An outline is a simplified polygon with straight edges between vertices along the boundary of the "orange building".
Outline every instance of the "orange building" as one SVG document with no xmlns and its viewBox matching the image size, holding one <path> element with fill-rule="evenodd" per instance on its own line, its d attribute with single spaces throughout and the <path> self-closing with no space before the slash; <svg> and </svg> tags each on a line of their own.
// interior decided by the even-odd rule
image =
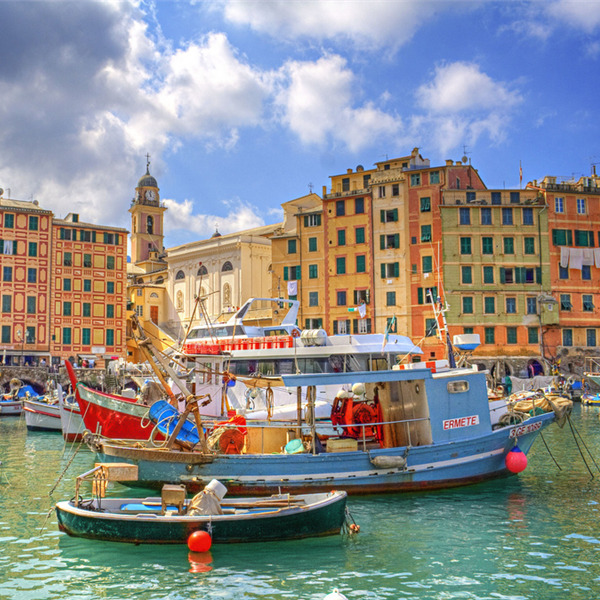
<svg viewBox="0 0 600 600">
<path fill-rule="evenodd" d="M 70 214 L 63 220 L 57 219 L 53 221 L 51 316 L 52 330 L 50 349 L 53 361 L 57 362 L 65 359 L 88 360 L 101 365 L 106 358 L 125 356 L 126 300 L 127 229 L 81 223 L 77 214 Z"/>
<path fill-rule="evenodd" d="M 49 301 L 50 289 L 50 262 L 52 231 L 52 213 L 39 207 L 37 201 L 29 202 L 4 198 L 0 189 L 0 279 L 1 317 L 0 358 L 4 364 L 34 364 L 43 359 L 49 363 L 50 311 Z"/>
</svg>

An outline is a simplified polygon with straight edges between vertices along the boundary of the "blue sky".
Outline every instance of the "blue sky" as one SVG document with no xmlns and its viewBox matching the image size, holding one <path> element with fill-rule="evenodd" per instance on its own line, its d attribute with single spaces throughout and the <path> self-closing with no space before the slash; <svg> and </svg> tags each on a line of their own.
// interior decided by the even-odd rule
<svg viewBox="0 0 600 600">
<path fill-rule="evenodd" d="M 519 187 L 519 161 L 523 168 L 523 183 L 552 174 L 564 179 L 590 174 L 593 163 L 600 163 L 597 80 L 600 73 L 600 1 L 548 0 L 544 1 L 312 0 L 228 0 L 131 2 L 40 0 L 0 0 L 0 184 L 14 199 L 36 199 L 59 217 L 78 211 L 81 220 L 124 227 L 131 225 L 128 210 L 138 178 L 145 172 L 145 153 L 151 154 L 151 173 L 157 178 L 166 206 L 166 247 L 209 237 L 217 227 L 222 234 L 282 220 L 281 204 L 329 184 L 329 176 L 410 152 L 414 146 L 435 165 L 467 155 L 489 188 Z"/>
</svg>

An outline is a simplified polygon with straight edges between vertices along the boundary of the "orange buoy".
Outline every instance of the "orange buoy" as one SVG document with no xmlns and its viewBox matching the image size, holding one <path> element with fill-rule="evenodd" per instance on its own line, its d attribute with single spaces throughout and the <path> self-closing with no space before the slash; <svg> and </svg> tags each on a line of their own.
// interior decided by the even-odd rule
<svg viewBox="0 0 600 600">
<path fill-rule="evenodd" d="M 508 470 L 512 473 L 518 473 L 523 471 L 527 466 L 527 458 L 526 454 L 521 451 L 518 446 L 514 446 L 508 453 L 505 459 L 505 463 Z"/>
<path fill-rule="evenodd" d="M 212 544 L 212 540 L 210 535 L 207 531 L 201 530 L 197 530 L 192 533 L 189 537 L 187 542 L 189 550 L 193 551 L 191 552 L 202 553 L 207 552 L 210 548 Z"/>
</svg>

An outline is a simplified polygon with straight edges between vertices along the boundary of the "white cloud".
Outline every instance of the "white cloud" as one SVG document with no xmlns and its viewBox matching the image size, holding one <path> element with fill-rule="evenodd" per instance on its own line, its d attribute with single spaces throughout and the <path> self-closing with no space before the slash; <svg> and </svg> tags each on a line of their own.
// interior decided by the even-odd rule
<svg viewBox="0 0 600 600">
<path fill-rule="evenodd" d="M 587 33 L 591 33 L 597 29 L 600 25 L 600 3 L 596 0 L 556 0 L 545 5 L 545 9 L 550 17 L 555 20 L 557 25 L 561 25 L 568 24 Z"/>
<path fill-rule="evenodd" d="M 371 143 L 376 136 L 391 137 L 397 135 L 401 127 L 401 121 L 396 117 L 386 113 L 370 102 L 355 107 L 354 102 L 360 97 L 359 86 L 352 71 L 347 66 L 346 60 L 339 55 L 328 55 L 314 62 L 289 61 L 282 70 L 281 90 L 277 98 L 277 103 L 281 111 L 281 119 L 300 139 L 303 143 L 322 146 L 328 143 L 346 145 L 350 151 L 356 152 Z"/>
</svg>

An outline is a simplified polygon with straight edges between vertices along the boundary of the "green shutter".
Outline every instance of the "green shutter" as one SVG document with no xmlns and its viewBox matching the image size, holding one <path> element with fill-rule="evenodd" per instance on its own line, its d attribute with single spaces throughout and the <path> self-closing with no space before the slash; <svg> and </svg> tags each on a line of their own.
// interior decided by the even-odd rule
<svg viewBox="0 0 600 600">
<path fill-rule="evenodd" d="M 296 268 L 297 280 L 300 280 L 301 278 L 301 267 L 299 264 Z"/>
<path fill-rule="evenodd" d="M 541 267 L 536 267 L 536 283 L 541 284 L 542 282 L 542 271 Z"/>
<path fill-rule="evenodd" d="M 385 210 L 381 210 L 380 213 L 380 217 L 381 223 L 385 223 L 386 222 L 385 215 Z"/>
<path fill-rule="evenodd" d="M 573 234 L 572 230 L 567 230 L 567 245 L 572 246 L 573 246 Z"/>
<path fill-rule="evenodd" d="M 397 262 L 395 263 L 394 264 L 394 275 L 395 277 L 399 277 L 399 263 Z"/>
<path fill-rule="evenodd" d="M 283 273 L 284 273 L 283 277 L 284 281 L 288 281 L 289 279 L 289 268 L 286 266 L 284 266 L 284 268 Z"/>
<path fill-rule="evenodd" d="M 381 278 L 385 279 L 386 277 L 386 265 L 387 264 L 383 263 L 381 265 Z"/>
<path fill-rule="evenodd" d="M 385 235 L 380 235 L 380 249 L 385 249 Z"/>
<path fill-rule="evenodd" d="M 423 288 L 419 287 L 417 291 L 418 291 L 418 304 L 422 305 L 423 303 Z"/>
<path fill-rule="evenodd" d="M 506 283 L 505 270 L 505 268 L 504 267 L 500 267 L 500 283 Z"/>
<path fill-rule="evenodd" d="M 394 237 L 395 248 L 398 249 L 399 247 L 399 234 L 395 234 Z"/>
</svg>

